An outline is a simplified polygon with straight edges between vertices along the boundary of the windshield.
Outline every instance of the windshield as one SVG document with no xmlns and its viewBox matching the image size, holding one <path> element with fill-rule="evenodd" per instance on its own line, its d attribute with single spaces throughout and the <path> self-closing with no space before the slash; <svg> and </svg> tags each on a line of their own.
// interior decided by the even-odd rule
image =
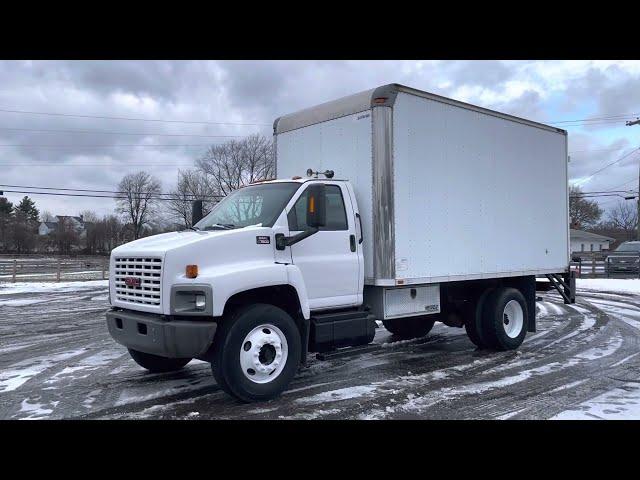
<svg viewBox="0 0 640 480">
<path fill-rule="evenodd" d="M 616 252 L 636 252 L 636 253 L 640 252 L 640 243 L 622 243 L 621 245 L 617 247 Z"/>
<path fill-rule="evenodd" d="M 259 225 L 269 227 L 273 225 L 296 190 L 300 187 L 300 183 L 288 182 L 278 183 L 261 184 L 244 187 L 234 191 L 218 203 L 209 214 L 197 223 L 194 227 L 201 230 L 206 230 L 240 228 L 253 225 Z"/>
</svg>

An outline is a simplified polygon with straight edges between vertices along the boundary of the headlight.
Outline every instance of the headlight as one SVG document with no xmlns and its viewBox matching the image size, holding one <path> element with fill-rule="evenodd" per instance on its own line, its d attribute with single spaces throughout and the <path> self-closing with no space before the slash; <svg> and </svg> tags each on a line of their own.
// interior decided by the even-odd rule
<svg viewBox="0 0 640 480">
<path fill-rule="evenodd" d="M 202 294 L 196 294 L 195 297 L 195 307 L 196 309 L 201 311 L 205 309 L 206 305 L 206 296 Z"/>
<path fill-rule="evenodd" d="M 174 285 L 171 290 L 170 307 L 170 311 L 172 315 L 184 315 L 211 316 L 213 313 L 213 297 L 212 288 L 207 285 L 201 285 L 193 284 L 191 285 Z"/>
</svg>

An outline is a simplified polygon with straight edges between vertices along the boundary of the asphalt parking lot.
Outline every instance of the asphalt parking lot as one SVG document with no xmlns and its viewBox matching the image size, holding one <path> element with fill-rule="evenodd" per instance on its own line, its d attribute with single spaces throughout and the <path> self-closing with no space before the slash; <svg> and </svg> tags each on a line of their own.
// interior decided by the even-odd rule
<svg viewBox="0 0 640 480">
<path fill-rule="evenodd" d="M 125 349 L 111 340 L 104 323 L 104 312 L 108 307 L 106 282 L 73 282 L 48 288 L 0 288 L 0 419 L 414 419 L 497 419 L 640 418 L 640 296 L 632 293 L 611 293 L 579 291 L 577 304 L 566 306 L 555 292 L 542 293 L 538 305 L 538 331 L 528 335 L 520 350 L 500 353 L 477 350 L 462 330 L 438 324 L 426 338 L 398 342 L 381 326 L 374 341 L 380 347 L 360 354 L 321 361 L 312 356 L 282 397 L 265 403 L 245 405 L 225 395 L 215 383 L 207 362 L 193 361 L 182 371 L 169 374 L 150 374 L 133 362 Z"/>
</svg>

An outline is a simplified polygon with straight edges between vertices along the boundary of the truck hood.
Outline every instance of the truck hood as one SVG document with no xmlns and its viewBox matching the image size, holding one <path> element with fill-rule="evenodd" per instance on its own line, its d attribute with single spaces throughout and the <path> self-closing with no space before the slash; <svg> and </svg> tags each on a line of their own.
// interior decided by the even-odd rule
<svg viewBox="0 0 640 480">
<path fill-rule="evenodd" d="M 194 243 L 205 241 L 215 235 L 223 231 L 213 231 L 203 232 L 188 230 L 185 231 L 165 233 L 139 239 L 120 246 L 112 251 L 116 254 L 129 254 L 137 252 L 148 254 L 160 255 L 171 249 Z"/>
<path fill-rule="evenodd" d="M 204 244 L 213 242 L 217 239 L 224 239 L 232 241 L 237 238 L 244 237 L 252 234 L 246 232 L 253 232 L 253 235 L 270 235 L 272 228 L 262 227 L 246 227 L 241 229 L 223 230 L 197 231 L 190 230 L 160 234 L 139 239 L 125 244 L 118 247 L 111 252 L 115 255 L 150 255 L 163 256 L 169 251 L 183 248 L 197 244 Z"/>
</svg>

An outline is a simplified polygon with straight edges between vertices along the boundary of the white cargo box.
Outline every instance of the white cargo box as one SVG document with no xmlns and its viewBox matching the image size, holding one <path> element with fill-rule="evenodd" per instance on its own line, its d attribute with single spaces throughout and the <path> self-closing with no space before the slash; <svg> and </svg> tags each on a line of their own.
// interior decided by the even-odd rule
<svg viewBox="0 0 640 480">
<path fill-rule="evenodd" d="M 398 85 L 391 84 L 278 118 L 274 124 L 278 179 L 304 174 L 308 168 L 320 171 L 335 170 L 335 178 L 352 181 L 361 215 L 364 234 L 365 282 L 369 285 L 390 286 L 563 272 L 568 267 L 569 255 L 567 160 L 567 131 Z"/>
</svg>

